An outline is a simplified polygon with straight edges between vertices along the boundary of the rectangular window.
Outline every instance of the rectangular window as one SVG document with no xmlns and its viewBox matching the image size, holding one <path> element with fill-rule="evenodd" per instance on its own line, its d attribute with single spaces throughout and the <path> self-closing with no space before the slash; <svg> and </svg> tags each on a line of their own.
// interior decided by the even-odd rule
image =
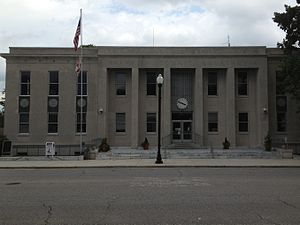
<svg viewBox="0 0 300 225">
<path fill-rule="evenodd" d="M 147 113 L 147 132 L 156 132 L 156 113 Z"/>
<path fill-rule="evenodd" d="M 29 133 L 29 113 L 27 112 L 24 113 L 24 112 L 20 113 L 19 114 L 19 133 Z"/>
<path fill-rule="evenodd" d="M 277 131 L 280 132 L 286 132 L 286 112 L 277 112 Z"/>
<path fill-rule="evenodd" d="M 155 97 L 156 93 L 156 77 L 157 79 L 156 73 L 152 72 L 147 72 L 147 95 L 154 95 Z"/>
<path fill-rule="evenodd" d="M 49 71 L 49 95 L 59 95 L 59 78 L 58 73 L 59 75 L 58 71 Z"/>
<path fill-rule="evenodd" d="M 57 133 L 58 131 L 58 113 L 48 113 L 48 133 Z"/>
<path fill-rule="evenodd" d="M 238 128 L 239 132 L 248 132 L 248 113 L 239 113 L 238 116 Z"/>
<path fill-rule="evenodd" d="M 85 96 L 81 98 L 81 96 L 77 96 L 76 99 L 76 132 L 78 133 L 83 132 L 81 133 L 86 133 L 86 129 L 87 125 L 86 126 L 87 108 L 87 96 Z M 81 113 L 82 111 L 82 115 Z M 82 126 L 82 130 L 81 128 Z"/>
<path fill-rule="evenodd" d="M 248 94 L 248 79 L 247 72 L 238 72 L 237 82 L 238 94 L 240 96 L 247 96 Z"/>
<path fill-rule="evenodd" d="M 285 94 L 284 87 L 284 77 L 281 71 L 276 71 L 276 95 L 283 95 Z"/>
<path fill-rule="evenodd" d="M 125 121 L 126 114 L 124 113 L 116 113 L 116 132 L 126 132 L 126 119 Z"/>
<path fill-rule="evenodd" d="M 30 71 L 21 71 L 21 75 L 20 90 L 20 95 L 30 95 Z"/>
<path fill-rule="evenodd" d="M 218 77 L 216 72 L 208 72 L 208 95 L 217 95 L 218 93 L 217 91 L 218 87 L 217 83 Z"/>
<path fill-rule="evenodd" d="M 83 132 L 81 133 L 86 133 L 86 127 L 87 129 L 86 120 L 87 113 L 85 112 L 82 113 L 82 116 L 80 112 L 77 112 L 76 115 L 77 119 L 76 117 L 76 132 L 78 133 Z"/>
<path fill-rule="evenodd" d="M 30 102 L 30 97 L 28 96 L 20 96 L 19 99 L 19 133 L 29 133 L 29 120 Z"/>
<path fill-rule="evenodd" d="M 209 113 L 208 114 L 208 131 L 211 132 L 218 132 L 218 113 L 216 112 L 211 112 Z"/>
<path fill-rule="evenodd" d="M 77 80 L 77 95 L 81 95 L 81 93 L 82 91 L 82 95 L 85 96 L 87 95 L 87 84 L 88 86 L 87 77 L 87 71 L 83 71 L 82 74 L 80 72 L 77 77 L 78 77 Z"/>
<path fill-rule="evenodd" d="M 126 74 L 122 73 L 116 73 L 115 78 L 116 95 L 126 95 Z"/>
</svg>

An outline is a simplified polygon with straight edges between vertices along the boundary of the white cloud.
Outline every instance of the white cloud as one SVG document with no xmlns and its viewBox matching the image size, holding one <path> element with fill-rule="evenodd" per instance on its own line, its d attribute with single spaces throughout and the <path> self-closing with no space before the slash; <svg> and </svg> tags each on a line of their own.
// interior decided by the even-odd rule
<svg viewBox="0 0 300 225">
<path fill-rule="evenodd" d="M 155 46 L 226 46 L 227 37 L 229 33 L 232 45 L 259 45 L 276 46 L 276 43 L 282 40 L 284 34 L 272 20 L 274 11 L 284 11 L 284 4 L 295 5 L 297 0 L 254 0 L 248 1 L 232 0 L 125 0 L 27 0 L 11 0 L 7 1 L 0 1 L 0 52 L 7 52 L 9 46 L 30 46 L 71 47 L 73 37 L 79 16 L 79 9 L 83 8 L 83 25 L 84 44 L 107 45 L 152 45 L 152 30 L 155 29 Z M 0 77 L 4 75 L 3 59 L 0 59 Z"/>
</svg>

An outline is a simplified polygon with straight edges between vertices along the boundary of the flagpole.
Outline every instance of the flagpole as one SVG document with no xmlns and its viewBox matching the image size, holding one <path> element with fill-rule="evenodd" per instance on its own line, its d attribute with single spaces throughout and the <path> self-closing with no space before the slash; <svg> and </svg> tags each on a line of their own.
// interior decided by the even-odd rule
<svg viewBox="0 0 300 225">
<path fill-rule="evenodd" d="M 82 21 L 82 9 L 80 9 L 80 25 L 81 45 L 80 62 L 80 74 L 81 88 L 80 105 L 81 105 L 80 108 L 80 154 L 84 153 L 83 152 L 83 142 L 82 131 L 83 125 L 82 127 L 83 115 L 83 44 Z"/>
</svg>

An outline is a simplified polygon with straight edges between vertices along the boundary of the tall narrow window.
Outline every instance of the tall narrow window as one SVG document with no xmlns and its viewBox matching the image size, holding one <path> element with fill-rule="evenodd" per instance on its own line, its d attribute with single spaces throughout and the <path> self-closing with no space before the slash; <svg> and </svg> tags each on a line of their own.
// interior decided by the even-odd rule
<svg viewBox="0 0 300 225">
<path fill-rule="evenodd" d="M 88 90 L 87 90 L 88 88 L 87 71 L 83 71 L 83 72 L 78 74 L 77 79 L 77 95 L 81 95 L 81 91 L 82 91 L 82 95 L 85 96 L 87 95 Z"/>
<path fill-rule="evenodd" d="M 248 94 L 248 77 L 247 72 L 238 72 L 237 80 L 237 84 L 238 94 L 240 96 L 247 96 Z"/>
<path fill-rule="evenodd" d="M 147 132 L 156 132 L 156 113 L 147 113 Z"/>
<path fill-rule="evenodd" d="M 30 102 L 30 97 L 28 96 L 20 96 L 19 99 L 19 133 L 29 133 L 29 120 Z"/>
<path fill-rule="evenodd" d="M 238 128 L 239 132 L 248 132 L 248 113 L 239 113 L 238 116 Z"/>
<path fill-rule="evenodd" d="M 23 133 L 25 134 L 29 133 L 29 129 L 30 101 L 30 71 L 21 71 L 20 74 L 20 87 L 19 106 L 19 133 Z"/>
<path fill-rule="evenodd" d="M 218 77 L 216 72 L 208 72 L 208 95 L 217 95 L 218 93 L 218 87 L 217 83 Z"/>
<path fill-rule="evenodd" d="M 156 95 L 156 85 L 157 87 L 156 81 L 156 77 L 157 79 L 156 73 L 152 72 L 147 72 L 147 95 Z"/>
<path fill-rule="evenodd" d="M 50 71 L 49 74 L 49 95 L 59 95 L 59 78 L 58 73 L 59 75 L 58 71 Z"/>
<path fill-rule="evenodd" d="M 281 71 L 276 71 L 276 95 L 285 95 L 284 86 L 284 77 Z"/>
<path fill-rule="evenodd" d="M 87 131 L 87 107 L 88 101 L 87 97 L 88 93 L 88 75 L 87 71 L 83 71 L 82 73 L 78 75 L 77 82 L 77 87 L 76 106 L 76 133 L 86 133 Z"/>
<path fill-rule="evenodd" d="M 126 132 L 126 114 L 124 113 L 116 113 L 116 132 Z"/>
<path fill-rule="evenodd" d="M 218 132 L 218 113 L 216 112 L 211 112 L 209 113 L 208 114 L 208 131 L 211 132 Z"/>
<path fill-rule="evenodd" d="M 20 91 L 20 95 L 30 95 L 30 71 L 21 71 L 21 79 L 20 86 L 21 84 Z"/>
<path fill-rule="evenodd" d="M 287 98 L 284 87 L 284 77 L 281 71 L 276 71 L 276 106 L 277 126 L 277 132 L 286 132 L 287 130 L 287 115 L 286 117 L 287 111 Z"/>
<path fill-rule="evenodd" d="M 49 96 L 48 99 L 48 133 L 57 133 L 58 131 L 58 120 L 59 102 L 59 97 L 57 96 Z"/>
<path fill-rule="evenodd" d="M 87 128 L 86 124 L 87 120 L 86 121 L 87 113 L 87 96 L 83 96 L 81 99 L 81 96 L 77 96 L 76 99 L 76 132 L 78 133 L 83 132 L 81 133 L 86 133 L 86 128 Z"/>
<path fill-rule="evenodd" d="M 126 74 L 122 73 L 116 73 L 115 78 L 116 95 L 126 95 Z"/>
</svg>

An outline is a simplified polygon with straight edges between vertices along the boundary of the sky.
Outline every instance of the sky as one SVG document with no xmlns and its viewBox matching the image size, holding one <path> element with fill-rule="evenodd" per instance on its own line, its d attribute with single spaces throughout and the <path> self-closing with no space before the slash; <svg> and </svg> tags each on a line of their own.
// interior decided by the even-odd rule
<svg viewBox="0 0 300 225">
<path fill-rule="evenodd" d="M 72 42 L 80 14 L 80 7 L 84 11 L 82 20 L 83 28 L 82 32 L 83 44 L 92 44 L 98 46 L 154 46 L 192 46 L 227 46 L 229 37 L 231 46 L 259 46 L 276 47 L 277 42 L 281 42 L 285 35 L 272 20 L 275 12 L 284 12 L 284 4 L 295 6 L 297 0 L 165 0 L 25 0 L 0 0 L 0 53 L 9 53 L 9 47 L 72 47 Z M 0 58 L 0 92 L 5 86 L 5 59 Z"/>
</svg>

